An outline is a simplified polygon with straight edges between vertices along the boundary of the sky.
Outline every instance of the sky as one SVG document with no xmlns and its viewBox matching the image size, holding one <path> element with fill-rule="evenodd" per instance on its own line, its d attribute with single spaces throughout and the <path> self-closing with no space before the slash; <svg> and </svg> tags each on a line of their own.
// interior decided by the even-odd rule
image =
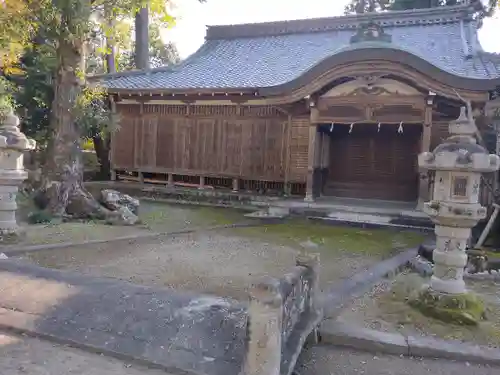
<svg viewBox="0 0 500 375">
<path fill-rule="evenodd" d="M 178 19 L 176 25 L 164 33 L 164 38 L 172 41 L 176 44 L 182 59 L 195 52 L 203 43 L 207 25 L 235 24 L 322 17 L 337 16 L 342 15 L 346 0 L 208 0 L 202 5 L 196 0 L 175 0 L 175 8 L 174 12 Z M 499 38 L 500 28 L 500 10 L 497 16 L 486 20 L 479 33 L 482 46 L 487 52 L 500 52 L 500 42 Z"/>
</svg>

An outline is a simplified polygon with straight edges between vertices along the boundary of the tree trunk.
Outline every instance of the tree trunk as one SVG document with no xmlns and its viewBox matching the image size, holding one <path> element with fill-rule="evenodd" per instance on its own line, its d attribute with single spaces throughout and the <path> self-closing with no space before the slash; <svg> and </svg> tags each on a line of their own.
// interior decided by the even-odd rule
<svg viewBox="0 0 500 375">
<path fill-rule="evenodd" d="M 115 41 L 113 35 L 115 27 L 116 20 L 112 9 L 109 9 L 109 7 L 106 7 L 105 12 L 105 16 L 108 29 L 109 29 L 107 33 L 106 40 L 106 57 L 105 55 L 106 67 L 107 73 L 116 73 L 116 50 Z"/>
<path fill-rule="evenodd" d="M 37 203 L 55 216 L 65 216 L 69 215 L 76 218 L 90 218 L 105 219 L 115 214 L 101 206 L 83 187 L 83 167 L 80 143 L 80 130 L 76 123 L 76 115 L 74 110 L 83 85 L 79 77 L 83 50 L 83 44 L 73 44 L 69 41 L 61 40 L 57 49 L 58 67 L 54 84 L 54 98 L 51 110 L 51 135 L 48 146 L 47 159 L 42 171 L 42 185 L 38 193 Z"/>
<path fill-rule="evenodd" d="M 110 174 L 111 169 L 109 157 L 110 146 L 111 142 L 110 136 L 107 133 L 104 138 L 98 135 L 93 137 L 94 148 L 98 160 L 100 165 L 99 180 L 109 180 L 111 173 Z"/>
<path fill-rule="evenodd" d="M 149 16 L 148 7 L 140 8 L 135 17 L 135 60 L 135 64 L 137 69 L 145 70 L 149 68 Z"/>
</svg>

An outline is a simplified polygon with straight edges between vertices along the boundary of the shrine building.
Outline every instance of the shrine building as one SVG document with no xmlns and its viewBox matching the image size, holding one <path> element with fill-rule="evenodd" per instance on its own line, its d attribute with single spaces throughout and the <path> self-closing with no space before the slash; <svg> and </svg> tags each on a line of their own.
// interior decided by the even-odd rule
<svg viewBox="0 0 500 375">
<path fill-rule="evenodd" d="M 310 201 L 323 196 L 418 202 L 429 199 L 431 178 L 418 170 L 417 154 L 431 150 L 448 135 L 448 123 L 459 116 L 460 108 L 468 100 L 479 114 L 492 98 L 492 94 L 500 85 L 500 56 L 483 51 L 478 39 L 480 21 L 473 6 L 461 5 L 428 9 L 277 22 L 208 27 L 205 41 L 199 50 L 178 65 L 144 71 L 134 71 L 101 76 L 119 116 L 119 130 L 112 135 L 111 158 L 114 179 L 133 175 L 138 179 L 173 184 L 180 182 L 215 188 L 301 196 Z M 478 124 L 479 132 L 485 131 L 486 124 Z"/>
</svg>

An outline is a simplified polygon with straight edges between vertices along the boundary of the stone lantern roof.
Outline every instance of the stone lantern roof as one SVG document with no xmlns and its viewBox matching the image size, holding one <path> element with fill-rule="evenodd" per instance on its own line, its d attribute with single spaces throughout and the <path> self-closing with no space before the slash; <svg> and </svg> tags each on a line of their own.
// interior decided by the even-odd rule
<svg viewBox="0 0 500 375">
<path fill-rule="evenodd" d="M 473 172 L 492 172 L 498 169 L 500 165 L 500 159 L 497 155 L 489 154 L 488 150 L 478 144 L 474 136 L 477 130 L 474 120 L 469 118 L 466 114 L 466 109 L 462 106 L 460 115 L 458 119 L 450 123 L 449 127 L 450 137 L 446 139 L 443 143 L 439 145 L 431 152 L 422 153 L 419 157 L 419 164 L 421 168 L 432 170 L 462 171 Z"/>
<path fill-rule="evenodd" d="M 22 151 L 27 150 L 31 150 L 35 148 L 36 142 L 32 139 L 27 138 L 24 133 L 20 132 L 19 127 L 19 119 L 11 110 L 4 118 L 0 120 L 0 149 L 13 149 Z"/>
</svg>

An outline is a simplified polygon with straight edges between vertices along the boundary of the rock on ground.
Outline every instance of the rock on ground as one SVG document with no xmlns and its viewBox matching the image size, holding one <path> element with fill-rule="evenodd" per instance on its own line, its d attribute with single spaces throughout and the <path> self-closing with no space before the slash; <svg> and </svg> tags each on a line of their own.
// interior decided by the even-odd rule
<svg viewBox="0 0 500 375">
<path fill-rule="evenodd" d="M 113 211 L 117 211 L 121 207 L 125 207 L 132 213 L 137 216 L 138 215 L 139 207 L 140 203 L 138 199 L 132 197 L 126 194 L 121 193 L 115 190 L 106 189 L 101 191 L 101 195 L 100 200 L 103 205 L 107 208 Z"/>
<path fill-rule="evenodd" d="M 0 333 L 0 374 L 5 375 L 61 375 L 65 374 L 78 375 L 171 375 L 163 371 L 150 369 L 136 365 L 131 365 L 116 359 L 54 344 L 34 338 Z"/>
<path fill-rule="evenodd" d="M 482 375 L 495 375 L 500 374 L 500 367 L 492 367 L 484 365 L 473 364 L 444 360 L 440 360 L 416 358 L 409 358 L 385 355 L 375 355 L 371 353 L 357 352 L 345 349 L 337 349 L 333 347 L 323 346 L 317 346 L 304 352 L 299 359 L 300 363 L 296 370 L 296 375 L 352 375 L 356 374 L 379 375 L 455 375 L 459 374 Z"/>
</svg>

